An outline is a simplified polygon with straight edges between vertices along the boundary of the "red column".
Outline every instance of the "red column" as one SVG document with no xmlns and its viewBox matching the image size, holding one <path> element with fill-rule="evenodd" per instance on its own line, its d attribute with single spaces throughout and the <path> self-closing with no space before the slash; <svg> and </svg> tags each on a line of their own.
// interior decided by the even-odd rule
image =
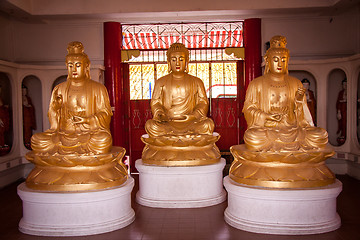
<svg viewBox="0 0 360 240">
<path fill-rule="evenodd" d="M 104 22 L 104 53 L 105 75 L 105 85 L 108 91 L 111 105 L 112 106 L 113 114 L 111 125 L 111 131 L 113 138 L 113 146 L 124 146 L 124 138 L 125 134 L 123 132 L 124 128 L 124 124 L 121 104 L 123 97 L 124 99 L 122 88 L 121 50 L 122 34 L 122 29 L 120 23 L 116 22 Z"/>
<path fill-rule="evenodd" d="M 261 64 L 262 60 L 261 51 L 261 19 L 257 18 L 247 19 L 244 22 L 244 36 L 245 58 L 245 89 L 247 89 L 248 84 L 255 78 L 262 75 Z"/>
<path fill-rule="evenodd" d="M 244 34 L 245 61 L 245 67 L 244 67 L 242 62 L 238 62 L 238 82 L 238 92 L 239 128 L 239 143 L 243 143 L 243 137 L 244 133 L 247 128 L 247 124 L 243 114 L 242 109 L 244 104 L 246 91 L 249 84 L 253 79 L 262 75 L 261 64 L 262 60 L 261 51 L 261 19 L 256 18 L 252 19 L 246 19 L 244 22 L 243 34 Z M 240 74 L 245 72 L 245 76 L 243 80 Z M 242 72 L 244 68 L 244 72 Z"/>
<path fill-rule="evenodd" d="M 237 144 L 241 144 L 244 143 L 243 140 L 244 133 L 247 128 L 247 124 L 245 120 L 244 115 L 242 111 L 244 105 L 246 90 L 245 91 L 244 70 L 244 62 L 242 59 L 241 61 L 237 61 L 237 104 L 238 112 L 237 116 L 239 121 L 238 135 Z"/>
</svg>

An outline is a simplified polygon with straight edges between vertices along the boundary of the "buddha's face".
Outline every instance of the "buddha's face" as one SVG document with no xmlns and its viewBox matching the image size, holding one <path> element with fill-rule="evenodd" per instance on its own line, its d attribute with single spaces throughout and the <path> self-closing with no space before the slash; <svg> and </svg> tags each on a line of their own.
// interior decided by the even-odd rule
<svg viewBox="0 0 360 240">
<path fill-rule="evenodd" d="M 269 60 L 268 58 L 269 64 L 269 69 L 271 73 L 278 74 L 286 74 L 288 70 L 288 54 L 286 53 L 273 53 L 272 55 L 271 53 Z"/>
<path fill-rule="evenodd" d="M 81 79 L 85 77 L 86 75 L 86 64 L 82 59 L 74 58 L 69 58 L 67 62 L 68 76 L 72 79 Z"/>
<path fill-rule="evenodd" d="M 186 56 L 184 52 L 174 52 L 170 54 L 170 67 L 173 73 L 185 72 L 186 68 Z"/>
</svg>

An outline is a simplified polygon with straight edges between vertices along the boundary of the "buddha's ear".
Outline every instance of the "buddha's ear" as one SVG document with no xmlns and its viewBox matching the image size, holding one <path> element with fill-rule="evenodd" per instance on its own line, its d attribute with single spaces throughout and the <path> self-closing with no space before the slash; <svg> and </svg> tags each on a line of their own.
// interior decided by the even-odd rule
<svg viewBox="0 0 360 240">
<path fill-rule="evenodd" d="M 86 77 L 90 79 L 90 63 L 88 62 L 83 63 L 85 64 L 85 73 Z"/>
<path fill-rule="evenodd" d="M 263 55 L 265 56 L 263 57 L 266 64 L 268 62 L 267 59 L 268 61 L 268 56 L 267 55 Z"/>
<path fill-rule="evenodd" d="M 168 73 L 172 73 L 170 72 L 172 71 L 170 61 L 167 62 L 168 66 Z"/>
<path fill-rule="evenodd" d="M 264 74 L 268 73 L 269 71 L 269 64 L 268 57 L 269 56 L 265 55 L 264 58 L 265 65 Z"/>
</svg>

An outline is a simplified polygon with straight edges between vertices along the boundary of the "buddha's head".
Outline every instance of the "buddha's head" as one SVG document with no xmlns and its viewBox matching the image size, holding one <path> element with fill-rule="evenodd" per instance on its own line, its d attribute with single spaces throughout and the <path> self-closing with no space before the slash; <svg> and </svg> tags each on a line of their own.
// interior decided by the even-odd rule
<svg viewBox="0 0 360 240">
<path fill-rule="evenodd" d="M 180 43 L 173 43 L 167 51 L 167 59 L 169 72 L 175 72 L 173 73 L 180 72 L 186 72 L 188 67 L 189 57 L 189 52 L 185 45 Z"/>
<path fill-rule="evenodd" d="M 89 79 L 90 77 L 90 61 L 88 57 L 84 52 L 84 48 L 82 43 L 80 42 L 75 41 L 69 43 L 67 48 L 68 54 L 66 57 L 66 63 L 68 71 L 68 78 L 73 79 Z"/>
<path fill-rule="evenodd" d="M 286 47 L 287 42 L 285 37 L 283 36 L 273 36 L 270 42 L 270 47 L 267 51 L 264 57 L 265 63 L 265 74 L 270 72 L 276 74 L 286 74 L 288 73 L 288 69 L 289 51 Z"/>
</svg>

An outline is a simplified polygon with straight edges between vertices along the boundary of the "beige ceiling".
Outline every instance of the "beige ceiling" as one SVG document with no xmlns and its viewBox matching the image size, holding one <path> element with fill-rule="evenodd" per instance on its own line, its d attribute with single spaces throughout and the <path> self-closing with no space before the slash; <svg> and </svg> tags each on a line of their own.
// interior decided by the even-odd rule
<svg viewBox="0 0 360 240">
<path fill-rule="evenodd" d="M 180 1 L 162 0 L 2 0 L 0 3 L 0 9 L 2 13 L 10 17 L 25 21 L 39 21 L 43 22 L 50 21 L 86 20 L 99 21 L 118 21 L 126 23 L 149 22 L 194 21 L 209 21 L 240 20 L 252 17 L 267 17 L 297 15 L 311 16 L 318 15 L 333 15 L 359 4 L 360 0 L 184 0 Z"/>
</svg>

